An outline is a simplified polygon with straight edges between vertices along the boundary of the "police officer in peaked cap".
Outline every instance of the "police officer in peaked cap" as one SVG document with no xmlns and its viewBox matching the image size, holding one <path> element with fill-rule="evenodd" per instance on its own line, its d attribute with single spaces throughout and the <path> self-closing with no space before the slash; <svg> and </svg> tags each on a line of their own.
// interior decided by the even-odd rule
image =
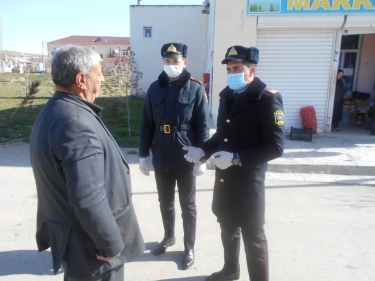
<svg viewBox="0 0 375 281">
<path fill-rule="evenodd" d="M 216 168 L 212 209 L 220 224 L 222 242 L 224 250 L 224 267 L 219 271 L 214 273 L 204 280 L 209 281 L 238 280 L 240 276 L 240 270 L 239 257 L 241 233 L 244 241 L 248 272 L 252 281 L 265 281 L 269 280 L 268 250 L 264 227 L 265 219 L 265 174 L 267 167 L 267 162 L 281 156 L 283 152 L 284 132 L 284 118 L 282 96 L 275 90 L 269 89 L 255 74 L 259 58 L 259 50 L 254 47 L 247 47 L 236 45 L 228 48 L 222 64 L 226 64 L 228 86 L 221 91 L 217 122 L 217 131 L 211 138 L 200 146 L 183 148 L 189 152 L 185 156 L 188 161 L 192 162 L 213 157 Z"/>
<path fill-rule="evenodd" d="M 187 269 L 195 262 L 194 250 L 196 227 L 196 176 L 204 173 L 206 168 L 204 163 L 199 162 L 195 164 L 185 161 L 183 147 L 192 146 L 201 146 L 209 137 L 209 127 L 208 106 L 204 88 L 201 83 L 194 79 L 186 69 L 187 63 L 187 46 L 180 43 L 167 43 L 161 47 L 162 64 L 163 70 L 156 81 L 151 84 L 148 90 L 144 105 L 140 136 L 139 156 L 140 160 L 139 167 L 142 174 L 149 175 L 149 165 L 147 160 L 150 148 L 153 155 L 153 163 L 164 230 L 164 236 L 162 240 L 153 251 L 153 255 L 159 255 L 165 252 L 168 247 L 175 244 L 175 209 L 174 205 L 175 187 L 177 183 L 180 204 L 182 212 L 184 235 L 184 253 L 182 261 L 182 268 Z"/>
</svg>

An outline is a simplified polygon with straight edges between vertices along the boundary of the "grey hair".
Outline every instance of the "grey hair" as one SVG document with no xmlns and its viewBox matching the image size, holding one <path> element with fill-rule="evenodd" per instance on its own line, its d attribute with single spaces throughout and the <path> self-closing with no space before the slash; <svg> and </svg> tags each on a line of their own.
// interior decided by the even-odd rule
<svg viewBox="0 0 375 281">
<path fill-rule="evenodd" d="M 52 79 L 55 85 L 58 86 L 68 87 L 75 83 L 75 79 L 77 74 L 81 72 L 87 75 L 89 75 L 90 72 L 101 59 L 99 54 L 90 48 L 78 46 L 70 45 L 66 45 L 54 51 L 51 63 L 51 69 Z"/>
</svg>

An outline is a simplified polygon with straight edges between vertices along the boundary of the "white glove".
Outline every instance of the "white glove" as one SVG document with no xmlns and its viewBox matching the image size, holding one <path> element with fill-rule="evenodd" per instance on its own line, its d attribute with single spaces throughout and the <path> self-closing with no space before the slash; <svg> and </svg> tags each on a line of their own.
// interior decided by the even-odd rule
<svg viewBox="0 0 375 281">
<path fill-rule="evenodd" d="M 184 147 L 181 149 L 188 151 L 188 153 L 184 155 L 184 156 L 188 162 L 195 163 L 199 161 L 204 155 L 204 153 L 202 149 L 194 147 L 188 146 L 190 147 Z"/>
<path fill-rule="evenodd" d="M 149 170 L 149 168 L 148 163 L 146 158 L 139 158 L 140 162 L 139 165 L 139 169 L 143 175 L 149 176 L 150 175 Z"/>
<path fill-rule="evenodd" d="M 206 173 L 206 163 L 203 163 L 199 161 L 195 163 L 193 173 L 194 176 L 198 176 L 202 175 Z"/>
<path fill-rule="evenodd" d="M 228 152 L 224 151 L 220 151 L 213 154 L 213 161 L 216 166 L 220 169 L 224 170 L 233 165 L 232 163 L 233 157 L 233 153 Z"/>
</svg>

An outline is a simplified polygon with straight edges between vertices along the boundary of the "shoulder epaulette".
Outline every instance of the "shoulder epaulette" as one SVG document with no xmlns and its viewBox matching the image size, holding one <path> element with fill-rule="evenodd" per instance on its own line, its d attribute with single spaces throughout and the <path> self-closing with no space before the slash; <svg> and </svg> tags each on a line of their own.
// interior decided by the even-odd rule
<svg viewBox="0 0 375 281">
<path fill-rule="evenodd" d="M 274 89 L 270 89 L 266 88 L 265 91 L 269 92 L 269 93 L 274 95 L 274 94 L 278 93 L 278 91 Z"/>
<path fill-rule="evenodd" d="M 189 80 L 194 81 L 200 84 L 201 86 L 202 84 L 202 83 L 194 78 L 192 77 L 189 78 L 191 79 Z"/>
</svg>

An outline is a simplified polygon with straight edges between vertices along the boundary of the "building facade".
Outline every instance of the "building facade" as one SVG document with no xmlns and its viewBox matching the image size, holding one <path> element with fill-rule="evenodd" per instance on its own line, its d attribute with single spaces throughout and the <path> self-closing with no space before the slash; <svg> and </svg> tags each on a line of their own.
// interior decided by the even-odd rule
<svg viewBox="0 0 375 281">
<path fill-rule="evenodd" d="M 172 6 L 158 5 L 135 5 L 130 7 L 130 29 L 131 47 L 134 52 L 138 70 L 142 72 L 144 78 L 139 82 L 139 87 L 146 91 L 151 83 L 157 80 L 158 75 L 163 71 L 163 64 L 161 54 L 161 49 L 162 45 L 170 42 L 183 43 L 188 46 L 188 64 L 187 68 L 194 78 L 201 81 L 203 73 L 210 63 L 208 60 L 209 48 L 207 33 L 208 16 L 202 13 L 202 6 L 198 5 L 190 5 L 186 6 L 176 5 Z"/>
<path fill-rule="evenodd" d="M 194 61 L 195 67 L 202 72 L 193 75 L 202 77 L 203 73 L 210 73 L 210 110 L 215 121 L 219 102 L 218 94 L 226 85 L 226 67 L 221 64 L 227 48 L 232 45 L 257 46 L 260 50 L 260 59 L 256 74 L 271 88 L 278 90 L 283 96 L 286 119 L 285 124 L 286 132 L 291 126 L 301 127 L 300 107 L 314 106 L 316 112 L 319 132 L 330 132 L 337 71 L 340 67 L 346 72 L 344 77 L 348 85 L 348 97 L 354 91 L 374 94 L 375 70 L 375 5 L 373 1 L 365 0 L 350 0 L 346 1 L 330 0 L 323 1 L 313 0 L 207 0 L 200 8 L 196 7 L 196 16 L 184 18 L 183 23 L 176 19 L 173 23 L 173 29 L 179 30 L 182 26 L 189 31 L 175 37 L 172 33 L 168 41 L 175 41 L 178 37 L 190 42 L 189 49 L 198 49 L 202 41 L 206 41 L 206 55 L 202 54 L 202 59 Z M 131 19 L 137 10 L 137 21 L 131 21 L 131 36 L 133 45 L 133 30 L 141 30 L 146 27 L 150 27 L 165 31 L 170 29 L 171 23 L 166 19 L 172 19 L 164 14 L 164 19 L 159 17 L 158 6 L 131 6 Z M 158 19 L 153 25 L 148 26 L 149 9 L 152 9 Z M 170 15 L 177 15 L 185 7 L 167 6 Z M 193 40 L 195 35 L 187 26 L 194 26 L 194 30 L 204 37 L 200 40 Z M 139 57 L 145 55 L 145 51 L 134 46 L 134 50 Z M 155 41 L 159 39 L 159 34 L 155 33 Z M 143 66 L 138 69 L 143 72 Z"/>
<path fill-rule="evenodd" d="M 120 61 L 120 56 L 122 62 L 127 62 L 129 53 L 128 49 L 130 45 L 130 37 L 120 37 L 98 36 L 70 36 L 68 37 L 52 41 L 47 43 L 47 46 L 49 55 L 53 55 L 54 50 L 65 45 L 77 45 L 92 48 L 101 55 L 102 61 L 102 70 L 104 75 L 111 75 L 113 68 L 114 64 Z"/>
</svg>

